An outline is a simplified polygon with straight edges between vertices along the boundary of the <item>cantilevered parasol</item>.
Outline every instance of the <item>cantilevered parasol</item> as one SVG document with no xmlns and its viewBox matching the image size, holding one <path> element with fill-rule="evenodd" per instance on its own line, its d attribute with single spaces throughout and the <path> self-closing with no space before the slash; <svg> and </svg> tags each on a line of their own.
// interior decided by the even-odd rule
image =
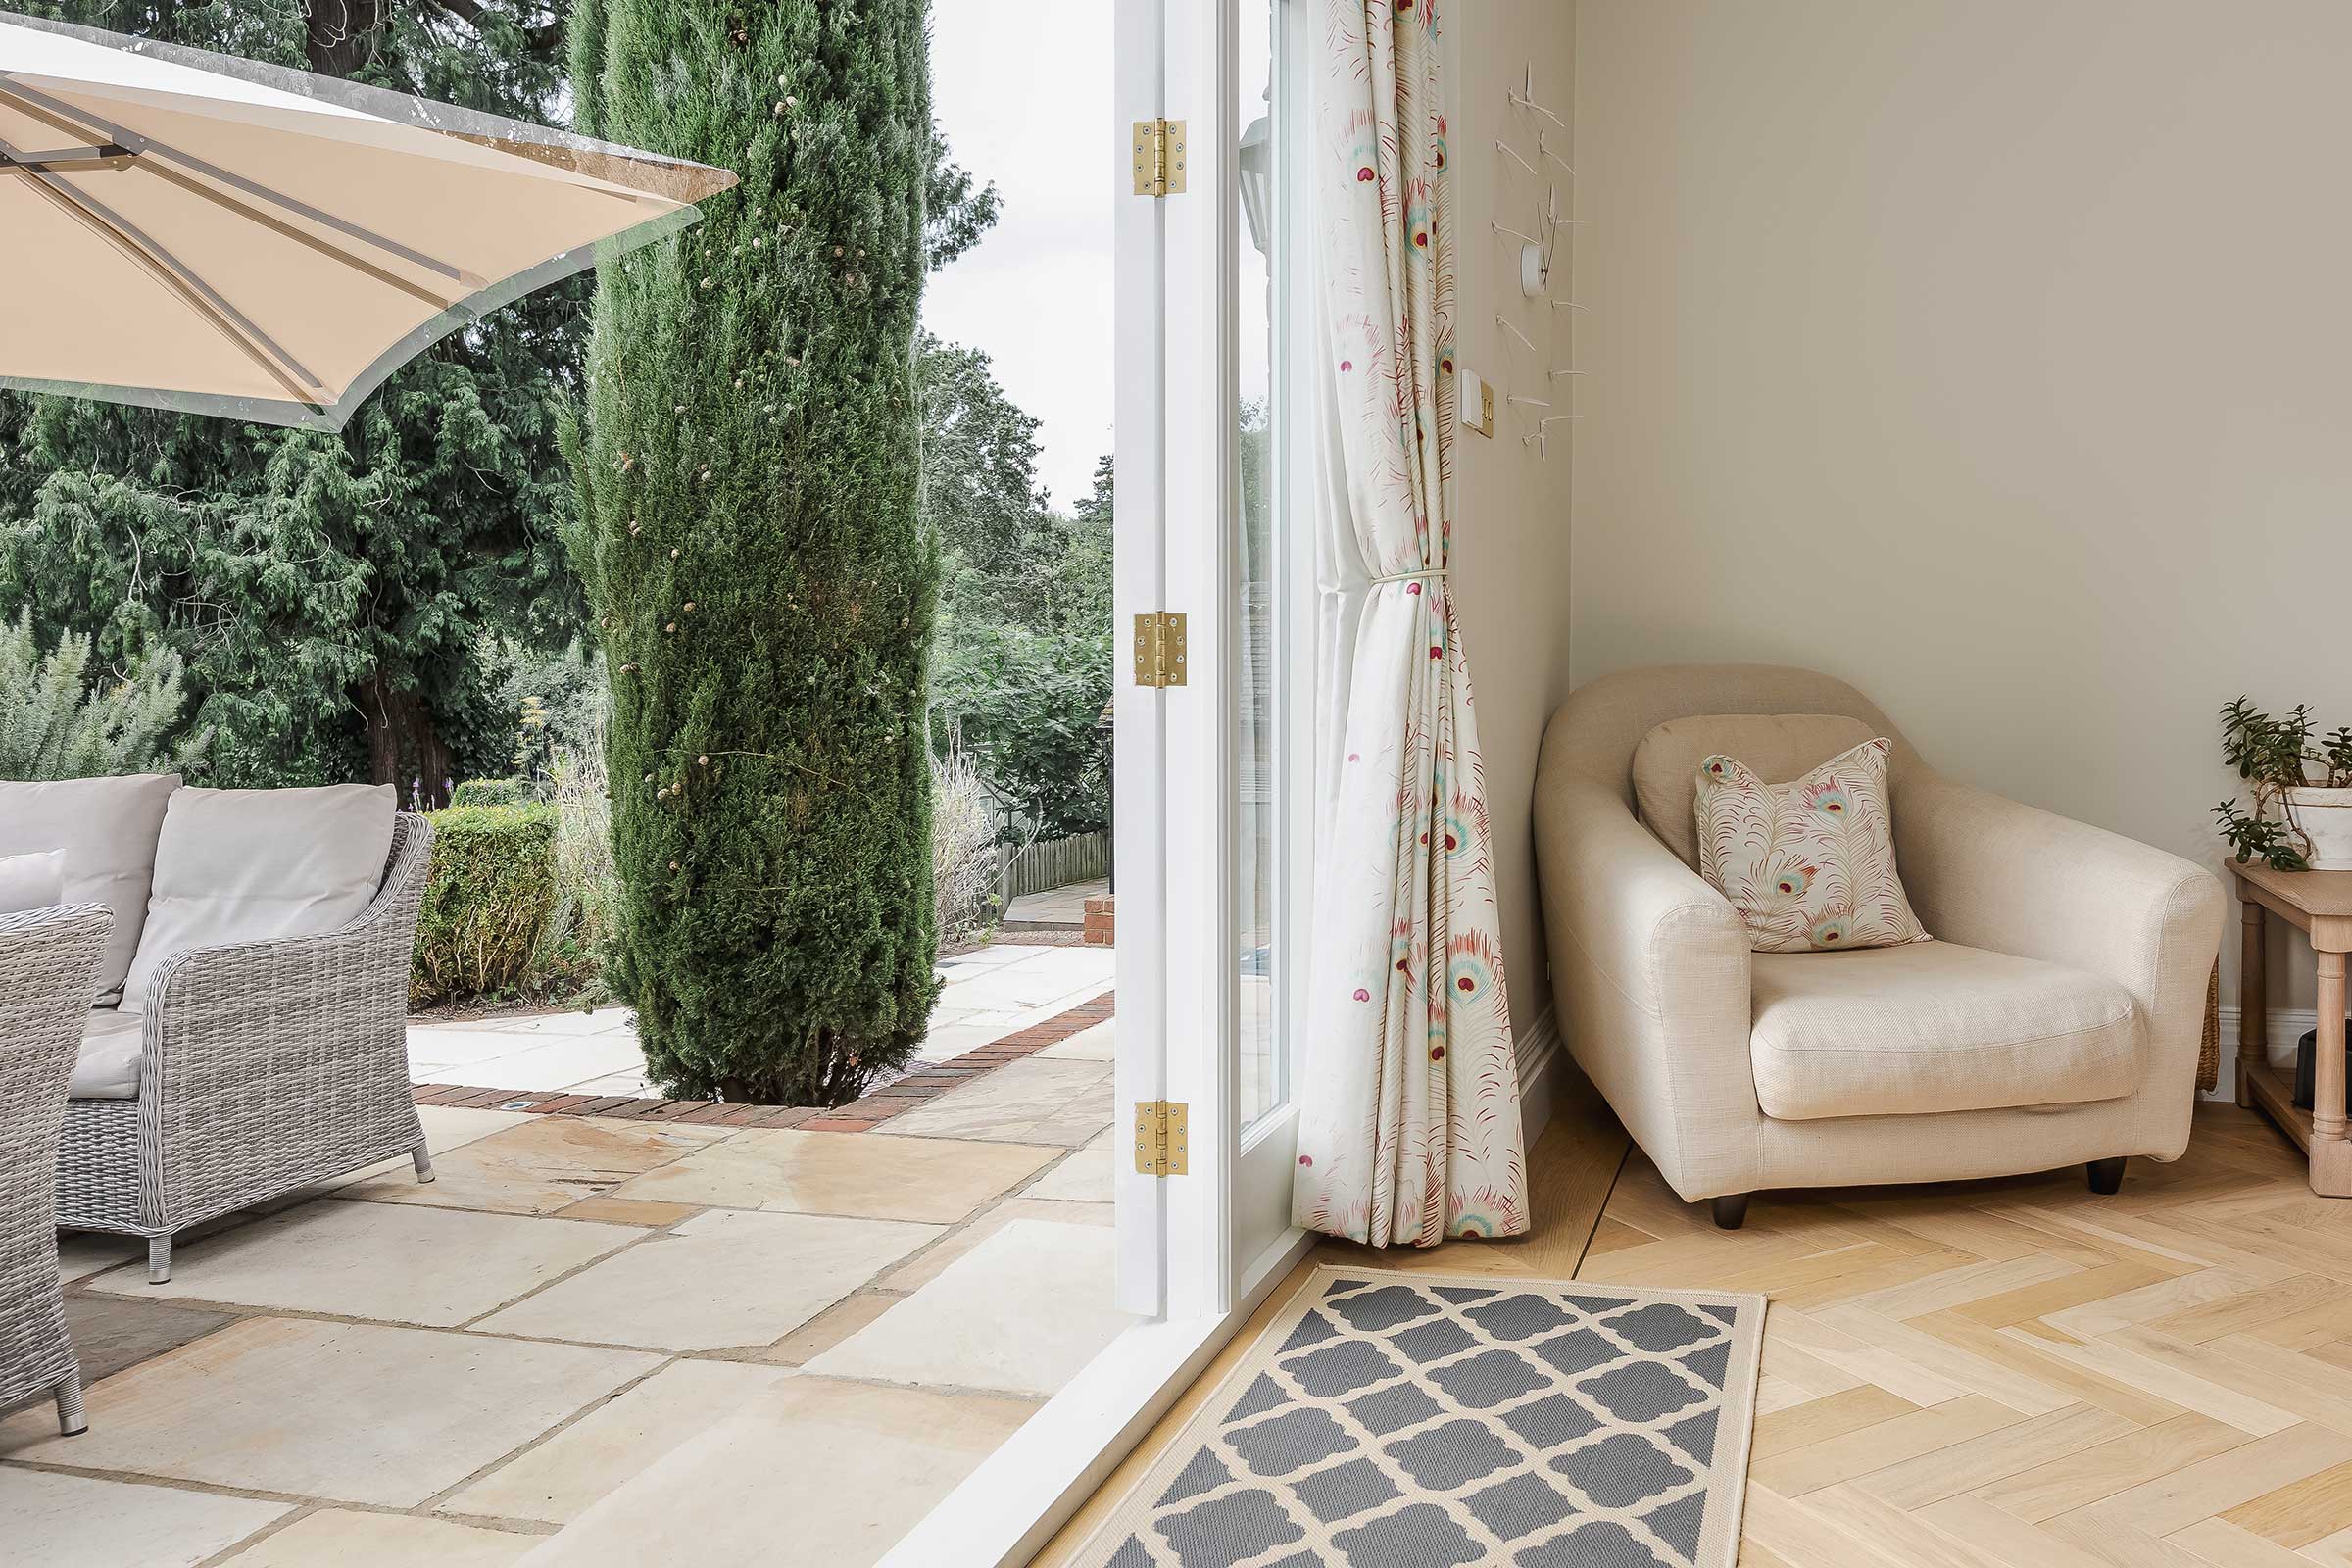
<svg viewBox="0 0 2352 1568">
<path fill-rule="evenodd" d="M 432 341 L 525 293 L 693 222 L 696 202 L 736 183 L 731 172 L 290 70 L 0 13 L 0 385 L 283 424 L 337 429 L 387 375 Z"/>
</svg>

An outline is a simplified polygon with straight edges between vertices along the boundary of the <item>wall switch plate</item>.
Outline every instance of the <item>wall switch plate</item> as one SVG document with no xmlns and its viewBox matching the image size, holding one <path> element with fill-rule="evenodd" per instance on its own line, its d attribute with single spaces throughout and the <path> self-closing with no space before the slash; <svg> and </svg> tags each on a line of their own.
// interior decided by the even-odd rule
<svg viewBox="0 0 2352 1568">
<path fill-rule="evenodd" d="M 1463 370 L 1460 379 L 1460 423 L 1490 440 L 1494 433 L 1494 396 L 1493 387 L 1474 371 Z"/>
</svg>

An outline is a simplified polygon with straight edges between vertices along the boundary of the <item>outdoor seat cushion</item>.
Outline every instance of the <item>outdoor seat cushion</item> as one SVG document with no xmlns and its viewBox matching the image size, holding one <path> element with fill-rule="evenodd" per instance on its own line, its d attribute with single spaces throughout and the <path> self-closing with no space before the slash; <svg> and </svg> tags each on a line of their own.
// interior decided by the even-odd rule
<svg viewBox="0 0 2352 1568">
<path fill-rule="evenodd" d="M 1715 754 L 1737 759 L 1766 785 L 1794 782 L 1822 763 L 1875 738 L 1872 727 L 1844 714 L 1699 714 L 1671 720 L 1650 730 L 1637 746 L 1630 766 L 1641 821 L 1690 868 L 1698 870 L 1700 854 L 1696 816 L 1697 783 L 1702 762 Z"/>
<path fill-rule="evenodd" d="M 2065 1104 L 2113 1099 L 2132 1092 L 2141 1080 L 2144 1026 L 2128 991 L 2106 978 L 2049 963 L 1937 941 L 1843 952 L 1753 955 L 1751 1058 L 1759 1106 L 1772 1119 L 1794 1120 Z"/>
<path fill-rule="evenodd" d="M 153 886 L 138 946 L 123 991 L 123 1008 L 145 1009 L 155 972 L 173 954 L 220 945 L 322 934 L 346 925 L 366 910 L 383 879 L 396 816 L 392 786 L 342 785 L 273 790 L 180 789 L 172 796 L 156 851 Z"/>
<path fill-rule="evenodd" d="M 46 908 L 63 903 L 64 876 L 62 852 L 50 851 L 45 853 L 0 856 L 0 913 L 15 913 Z"/>
<path fill-rule="evenodd" d="M 70 1100 L 135 1100 L 138 1095 L 144 1033 L 144 1017 L 138 1013 L 106 1008 L 92 1010 L 84 1027 L 68 1090 Z"/>
<path fill-rule="evenodd" d="M 105 903 L 113 912 L 113 924 L 100 958 L 94 1000 L 107 1004 L 119 997 L 138 945 L 147 908 L 158 842 L 169 800 L 181 782 L 177 775 L 165 774 L 45 782 L 0 782 L 0 857 L 59 850 L 63 854 L 64 903 Z"/>
</svg>

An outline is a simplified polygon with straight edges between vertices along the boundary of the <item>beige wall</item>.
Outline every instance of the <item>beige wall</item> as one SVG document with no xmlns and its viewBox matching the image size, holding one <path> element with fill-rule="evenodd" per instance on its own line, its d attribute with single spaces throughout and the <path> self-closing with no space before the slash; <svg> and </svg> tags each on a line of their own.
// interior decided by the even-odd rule
<svg viewBox="0 0 2352 1568">
<path fill-rule="evenodd" d="M 1488 786 L 1512 1017 L 1523 1035 L 1550 1004 L 1536 891 L 1530 819 L 1533 779 L 1543 725 L 1569 686 L 1569 441 L 1554 439 L 1548 461 L 1521 444 L 1518 420 L 1499 408 L 1494 440 L 1457 429 L 1456 541 L 1449 580 L 1470 660 Z M 1476 0 L 1454 12 L 1448 37 L 1455 52 L 1449 123 L 1458 235 L 1456 336 L 1460 365 L 1496 384 L 1498 406 L 1506 390 L 1541 397 L 1549 368 L 1568 365 L 1569 329 L 1545 302 L 1526 300 L 1518 284 L 1518 244 L 1494 235 L 1493 221 L 1528 231 L 1543 204 L 1543 187 L 1493 149 L 1499 136 L 1532 158 L 1536 119 L 1506 103 L 1532 63 L 1540 101 L 1566 117 L 1571 87 L 1573 11 L 1563 0 Z M 1494 323 L 1498 311 L 1551 355 L 1531 354 Z M 1565 176 L 1559 181 L 1560 210 L 1567 213 L 1573 194 Z"/>
<path fill-rule="evenodd" d="M 2215 709 L 2242 690 L 2268 706 L 2310 701 L 2329 725 L 2352 718 L 2352 395 L 2351 6 L 2336 0 L 1581 0 L 1577 7 L 1578 262 L 1589 416 L 1578 433 L 1569 625 L 1575 679 L 1662 661 L 1747 660 L 1807 663 L 1852 680 L 1881 703 L 1937 766 L 1977 783 L 2219 864 L 2207 811 L 2231 783 L 2216 760 Z M 1490 629 L 1482 680 L 1509 656 Z M 1498 812 L 1521 803 L 1498 766 Z"/>
</svg>

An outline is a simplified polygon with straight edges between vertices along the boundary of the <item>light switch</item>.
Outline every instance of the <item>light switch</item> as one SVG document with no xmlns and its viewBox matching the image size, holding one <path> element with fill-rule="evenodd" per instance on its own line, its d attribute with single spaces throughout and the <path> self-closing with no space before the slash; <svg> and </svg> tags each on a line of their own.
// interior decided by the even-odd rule
<svg viewBox="0 0 2352 1568">
<path fill-rule="evenodd" d="M 1474 371 L 1464 369 L 1460 374 L 1460 423 L 1490 440 L 1494 433 L 1494 396 L 1493 387 Z"/>
</svg>

